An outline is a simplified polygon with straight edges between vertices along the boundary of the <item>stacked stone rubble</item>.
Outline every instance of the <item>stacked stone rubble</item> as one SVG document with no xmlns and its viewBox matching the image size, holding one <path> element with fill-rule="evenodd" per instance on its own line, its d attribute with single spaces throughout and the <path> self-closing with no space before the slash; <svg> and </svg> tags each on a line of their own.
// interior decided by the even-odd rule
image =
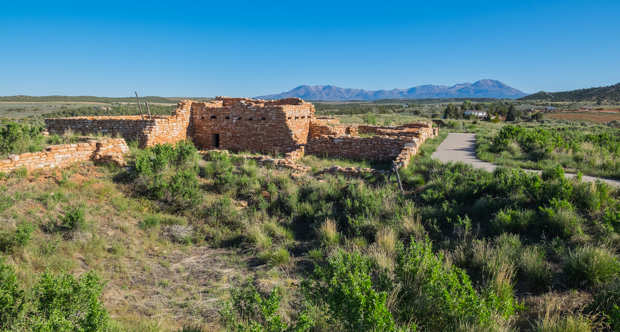
<svg viewBox="0 0 620 332">
<path fill-rule="evenodd" d="M 123 139 L 101 139 L 99 140 L 88 140 L 87 142 L 71 144 L 55 145 L 47 147 L 45 151 L 15 155 L 10 155 L 8 159 L 0 160 L 0 172 L 7 173 L 19 169 L 24 168 L 28 170 L 45 169 L 68 166 L 76 162 L 81 162 L 91 160 L 96 161 L 115 162 L 123 166 L 125 163 L 122 155 L 130 151 Z"/>
</svg>

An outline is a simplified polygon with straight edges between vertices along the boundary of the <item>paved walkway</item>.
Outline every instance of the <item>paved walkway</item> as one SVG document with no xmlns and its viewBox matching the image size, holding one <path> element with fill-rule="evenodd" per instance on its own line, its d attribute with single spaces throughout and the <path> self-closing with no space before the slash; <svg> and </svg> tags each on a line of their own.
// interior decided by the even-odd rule
<svg viewBox="0 0 620 332">
<path fill-rule="evenodd" d="M 436 151 L 432 154 L 432 158 L 437 159 L 443 162 L 461 162 L 472 165 L 475 168 L 483 169 L 488 171 L 492 171 L 498 167 L 494 164 L 480 160 L 476 157 L 475 150 L 475 143 L 476 141 L 475 134 L 465 133 L 450 133 L 446 138 L 439 146 Z M 599 180 L 607 183 L 613 186 L 620 187 L 620 181 L 583 175 L 582 178 L 583 181 L 592 182 Z M 525 171 L 529 172 L 542 173 L 538 170 L 534 170 L 524 169 Z M 571 178 L 577 175 L 570 173 L 566 173 L 565 176 Z"/>
</svg>

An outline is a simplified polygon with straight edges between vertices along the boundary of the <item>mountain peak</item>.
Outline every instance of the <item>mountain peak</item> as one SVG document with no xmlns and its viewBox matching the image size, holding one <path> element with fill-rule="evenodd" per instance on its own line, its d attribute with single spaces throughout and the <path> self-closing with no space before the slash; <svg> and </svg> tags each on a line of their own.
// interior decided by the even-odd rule
<svg viewBox="0 0 620 332">
<path fill-rule="evenodd" d="M 405 89 L 377 90 L 367 90 L 361 89 L 343 88 L 332 85 L 301 85 L 291 90 L 281 93 L 256 97 L 263 99 L 279 99 L 284 98 L 297 97 L 308 100 L 340 101 L 355 100 L 402 99 L 450 98 L 493 98 L 510 99 L 519 98 L 527 95 L 519 90 L 513 88 L 500 81 L 491 79 L 482 79 L 472 83 L 462 83 L 451 86 L 437 85 L 421 85 Z"/>
</svg>

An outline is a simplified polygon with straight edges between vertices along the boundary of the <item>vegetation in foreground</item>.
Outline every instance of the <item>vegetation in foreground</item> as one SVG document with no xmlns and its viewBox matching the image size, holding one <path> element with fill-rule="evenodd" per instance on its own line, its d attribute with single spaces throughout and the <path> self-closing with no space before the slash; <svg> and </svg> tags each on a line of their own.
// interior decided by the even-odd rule
<svg viewBox="0 0 620 332">
<path fill-rule="evenodd" d="M 51 181 L 37 174 L 4 176 L 0 217 L 9 221 L 0 228 L 3 282 L 0 286 L 0 314 L 8 330 L 18 330 L 27 325 L 69 330 L 214 330 L 318 331 L 337 330 L 536 330 L 618 330 L 620 264 L 618 260 L 620 214 L 619 191 L 604 184 L 593 184 L 564 179 L 562 168 L 549 168 L 540 176 L 503 168 L 491 174 L 462 165 L 443 165 L 428 158 L 438 140 L 429 140 L 410 168 L 401 172 L 405 194 L 394 183 L 325 176 L 319 179 L 265 168 L 232 154 L 211 153 L 202 159 L 189 142 L 134 150 L 131 169 L 99 168 L 64 170 Z M 238 258 L 214 263 L 209 252 Z M 49 295 L 59 282 L 69 290 Z M 60 310 L 68 300 L 77 305 Z M 73 301 L 76 296 L 90 301 Z"/>
<path fill-rule="evenodd" d="M 47 146 L 53 144 L 58 144 L 73 143 L 78 139 L 70 135 L 63 136 L 55 135 L 45 136 L 42 134 L 43 130 L 42 126 L 34 124 L 23 124 L 16 122 L 8 122 L 5 124 L 0 124 L 0 159 L 6 158 L 10 154 L 19 154 L 29 152 L 36 152 L 41 151 Z"/>
<path fill-rule="evenodd" d="M 477 154 L 479 158 L 501 165 L 508 166 L 535 169 L 542 169 L 559 165 L 568 171 L 580 171 L 585 174 L 616 179 L 620 179 L 620 130 L 602 126 L 574 125 L 537 126 L 507 125 L 496 131 L 477 136 Z"/>
</svg>

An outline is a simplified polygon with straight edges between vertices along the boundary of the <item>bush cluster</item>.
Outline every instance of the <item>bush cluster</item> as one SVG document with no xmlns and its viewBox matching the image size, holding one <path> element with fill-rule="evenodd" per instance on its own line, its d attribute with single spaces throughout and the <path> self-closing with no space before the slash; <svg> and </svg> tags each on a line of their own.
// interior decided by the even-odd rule
<svg viewBox="0 0 620 332">
<path fill-rule="evenodd" d="M 151 198 L 158 200 L 174 209 L 182 209 L 196 205 L 200 199 L 199 195 L 198 170 L 197 162 L 198 158 L 197 151 L 191 142 L 181 141 L 174 146 L 169 144 L 158 145 L 138 152 L 135 157 L 133 179 L 139 192 Z"/>
<path fill-rule="evenodd" d="M 12 267 L 0 260 L 0 331 L 14 331 L 106 331 L 109 326 L 109 316 L 101 301 L 103 285 L 97 275 L 90 272 L 76 278 L 68 274 L 54 275 L 50 273 L 43 273 L 31 290 L 24 290 L 21 286 Z"/>
</svg>

